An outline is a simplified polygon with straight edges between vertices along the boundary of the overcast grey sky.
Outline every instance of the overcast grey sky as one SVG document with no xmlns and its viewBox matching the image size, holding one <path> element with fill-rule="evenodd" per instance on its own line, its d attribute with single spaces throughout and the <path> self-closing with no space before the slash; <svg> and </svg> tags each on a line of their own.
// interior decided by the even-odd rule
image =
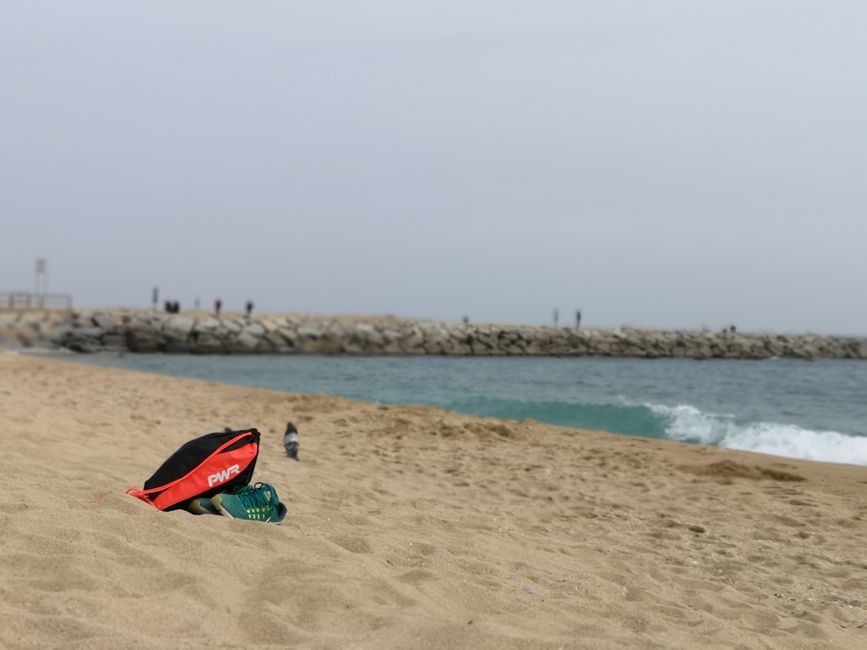
<svg viewBox="0 0 867 650">
<path fill-rule="evenodd" d="M 527 323 L 548 322 L 556 306 L 567 322 L 579 306 L 588 325 L 701 326 L 867 334 L 867 2 L 826 0 L 484 1 L 241 1 L 0 0 L 0 290 L 32 288 L 34 258 L 49 258 L 51 290 L 73 293 L 79 306 L 146 306 L 153 286 L 187 306 L 220 296 L 230 309 L 251 298 L 264 311 L 391 313 L 408 316 Z"/>
</svg>

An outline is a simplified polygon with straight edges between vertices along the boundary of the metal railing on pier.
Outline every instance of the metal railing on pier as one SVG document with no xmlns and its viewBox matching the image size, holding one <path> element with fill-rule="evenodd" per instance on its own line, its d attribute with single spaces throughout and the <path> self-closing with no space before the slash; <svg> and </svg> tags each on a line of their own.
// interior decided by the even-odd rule
<svg viewBox="0 0 867 650">
<path fill-rule="evenodd" d="M 64 309 L 71 310 L 73 305 L 72 294 L 47 294 L 19 291 L 13 292 L 0 292 L 0 310 L 56 309 Z"/>
</svg>

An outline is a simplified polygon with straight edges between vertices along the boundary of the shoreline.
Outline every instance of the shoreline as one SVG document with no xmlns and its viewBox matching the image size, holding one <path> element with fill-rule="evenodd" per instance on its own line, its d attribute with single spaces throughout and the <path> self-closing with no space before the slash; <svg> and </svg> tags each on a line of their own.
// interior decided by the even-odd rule
<svg viewBox="0 0 867 650">
<path fill-rule="evenodd" d="M 867 359 L 867 338 L 805 334 L 754 333 L 640 329 L 627 327 L 611 329 L 580 329 L 561 327 L 454 323 L 387 317 L 260 315 L 249 317 L 228 314 L 219 318 L 204 313 L 175 315 L 143 310 L 92 310 L 84 311 L 0 311 L 0 344 L 61 349 L 84 353 L 105 351 L 146 353 L 247 354 L 433 355 L 444 356 L 595 356 L 645 358 L 741 359 L 756 360 L 773 358 L 826 359 Z"/>
<path fill-rule="evenodd" d="M 0 645 L 57 646 L 72 642 L 93 647 L 286 644 L 307 647 L 454 647 L 527 648 L 748 646 L 838 648 L 856 647 L 867 626 L 867 564 L 863 559 L 867 512 L 863 499 L 867 468 L 798 460 L 547 425 L 459 415 L 431 407 L 374 405 L 326 395 L 301 395 L 104 368 L 0 352 L 0 409 L 7 424 L 0 434 L 4 454 L 19 478 L 0 493 L 0 523 L 4 528 L 0 570 Z M 260 428 L 262 443 L 255 479 L 274 484 L 290 513 L 281 527 L 180 513 L 160 513 L 123 493 L 127 486 L 140 485 L 180 443 L 223 426 Z M 280 435 L 287 419 L 297 423 L 301 439 L 301 463 L 286 460 Z"/>
<path fill-rule="evenodd" d="M 471 416 L 492 417 L 517 422 L 530 417 L 538 422 L 579 429 L 592 428 L 615 434 L 757 452 L 779 457 L 867 466 L 867 440 L 856 420 L 836 422 L 827 418 L 839 415 L 840 407 L 819 417 L 824 426 L 812 424 L 824 407 L 821 402 L 803 408 L 801 398 L 788 406 L 801 410 L 784 412 L 779 392 L 789 376 L 803 372 L 829 371 L 848 384 L 863 376 L 863 368 L 801 360 L 781 360 L 759 368 L 738 360 L 708 360 L 698 365 L 690 360 L 660 360 L 652 371 L 663 373 L 654 380 L 665 384 L 673 367 L 679 377 L 693 377 L 684 384 L 695 388 L 690 396 L 646 396 L 629 400 L 622 397 L 631 389 L 612 385 L 577 399 L 560 393 L 524 399 L 528 387 L 502 386 L 505 393 L 496 385 L 499 373 L 523 372 L 526 363 L 532 370 L 547 366 L 546 379 L 550 381 L 563 369 L 598 378 L 612 371 L 629 374 L 643 371 L 644 360 L 594 358 L 581 360 L 544 357 L 496 357 L 485 360 L 463 358 L 373 357 L 313 355 L 291 359 L 270 355 L 221 356 L 104 353 L 81 355 L 70 352 L 24 350 L 18 353 L 177 377 L 222 382 L 230 385 L 292 390 L 305 394 L 325 393 L 373 403 L 428 405 Z M 698 381 L 733 372 L 743 378 L 759 371 L 759 381 L 773 383 L 776 391 L 768 399 L 777 405 L 773 412 L 742 414 L 734 403 L 694 406 L 713 385 Z M 336 379 L 349 371 L 391 376 L 384 384 L 378 379 L 376 391 Z M 402 389 L 402 375 L 407 381 L 419 372 L 426 376 L 426 388 Z M 433 378 L 448 385 L 450 397 L 429 392 Z M 328 367 L 329 380 L 309 379 Z M 742 388 L 741 399 L 762 386 L 754 384 L 752 388 Z M 828 393 L 843 398 L 837 387 Z M 616 393 L 618 399 L 606 399 Z"/>
</svg>

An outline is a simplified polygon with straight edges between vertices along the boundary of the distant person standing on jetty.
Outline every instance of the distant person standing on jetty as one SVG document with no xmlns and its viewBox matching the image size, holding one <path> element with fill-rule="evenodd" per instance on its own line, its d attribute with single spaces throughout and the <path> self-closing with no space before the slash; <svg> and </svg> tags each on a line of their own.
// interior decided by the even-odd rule
<svg viewBox="0 0 867 650">
<path fill-rule="evenodd" d="M 553 312 L 553 318 L 554 326 L 557 327 L 559 322 L 559 309 L 555 308 Z"/>
<path fill-rule="evenodd" d="M 582 316 L 581 311 L 580 309 L 576 311 L 576 330 L 580 330 L 581 314 Z"/>
<path fill-rule="evenodd" d="M 246 304 L 246 315 L 248 318 L 251 316 L 254 306 L 252 301 L 248 301 Z"/>
<path fill-rule="evenodd" d="M 222 306 L 222 301 L 218 298 L 217 300 L 216 298 L 214 305 L 215 315 L 219 318 L 220 314 Z"/>
</svg>

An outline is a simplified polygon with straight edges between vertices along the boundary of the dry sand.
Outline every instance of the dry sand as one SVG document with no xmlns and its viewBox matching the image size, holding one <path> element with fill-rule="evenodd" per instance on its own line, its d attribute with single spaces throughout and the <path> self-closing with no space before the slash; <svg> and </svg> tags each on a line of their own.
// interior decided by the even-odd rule
<svg viewBox="0 0 867 650">
<path fill-rule="evenodd" d="M 846 648 L 867 647 L 867 468 L 804 462 L 543 425 L 459 416 L 432 408 L 379 406 L 326 396 L 304 396 L 176 379 L 0 353 L 0 446 L 6 479 L 0 492 L 0 647 L 124 648 L 129 647 L 476 648 Z M 128 486 L 139 485 L 184 441 L 224 427 L 257 427 L 264 435 L 255 479 L 273 483 L 290 510 L 283 526 L 158 511 L 124 493 Z M 280 437 L 288 419 L 301 431 L 301 463 L 285 458 Z"/>
</svg>

